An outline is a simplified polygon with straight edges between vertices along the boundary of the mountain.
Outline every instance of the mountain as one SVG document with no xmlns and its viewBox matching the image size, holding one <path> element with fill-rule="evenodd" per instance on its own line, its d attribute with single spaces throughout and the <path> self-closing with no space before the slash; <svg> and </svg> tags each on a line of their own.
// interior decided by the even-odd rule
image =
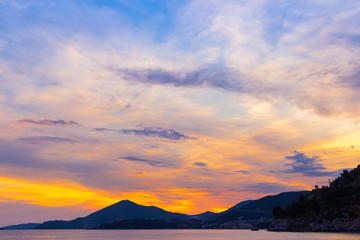
<svg viewBox="0 0 360 240">
<path fill-rule="evenodd" d="M 298 199 L 300 195 L 304 195 L 310 192 L 307 191 L 301 191 L 297 192 L 287 192 L 281 193 L 277 195 L 271 195 L 255 200 L 250 201 L 242 202 L 227 210 L 219 214 L 214 218 L 207 222 L 210 223 L 222 224 L 222 223 L 235 221 L 240 218 L 247 220 L 255 220 L 263 218 L 269 219 L 273 217 L 272 212 L 273 208 L 278 207 L 276 206 L 284 207 L 293 201 Z"/>
<path fill-rule="evenodd" d="M 24 224 L 12 225 L 1 228 L 4 230 L 27 230 L 34 229 L 41 223 L 25 223 L 27 224 Z"/>
<path fill-rule="evenodd" d="M 199 219 L 204 222 L 208 221 L 214 218 L 218 215 L 218 213 L 210 212 L 211 211 L 206 211 L 206 212 L 199 214 L 195 215 L 191 215 L 191 217 L 198 219 Z"/>
<path fill-rule="evenodd" d="M 219 213 L 222 214 L 227 213 L 227 212 L 239 210 L 241 208 L 249 204 L 255 200 L 248 200 L 240 202 L 232 207 L 231 207 L 225 211 Z"/>
<path fill-rule="evenodd" d="M 309 193 L 309 191 L 299 191 L 295 192 L 286 192 L 275 195 L 270 195 L 251 202 L 243 207 L 240 208 L 240 210 L 245 211 L 245 210 L 249 211 L 264 212 L 272 212 L 273 208 L 277 206 L 284 207 L 293 201 L 298 199 L 300 195 L 305 195 Z"/>
<path fill-rule="evenodd" d="M 222 212 L 218 213 L 211 212 L 209 211 L 199 214 L 195 215 L 191 215 L 191 217 L 202 220 L 204 222 L 208 222 L 228 212 L 235 210 L 237 210 L 253 201 L 254 200 L 247 200 L 245 201 L 239 202 L 239 203 Z"/>
<path fill-rule="evenodd" d="M 82 218 L 78 218 L 70 221 L 62 221 L 58 220 L 54 221 L 48 221 L 41 224 L 36 227 L 36 229 L 88 229 L 96 227 L 102 224 L 127 219 L 125 220 L 140 219 L 152 219 L 163 220 L 167 221 L 173 219 L 178 219 L 185 220 L 189 218 L 189 216 L 182 214 L 169 212 L 154 206 L 143 206 L 127 200 L 124 200 L 93 213 L 87 216 Z"/>
<path fill-rule="evenodd" d="M 340 177 L 339 177 L 329 184 L 329 186 L 317 187 L 306 196 L 300 197 L 298 201 L 281 208 L 280 207 L 274 208 L 273 213 L 275 217 L 270 229 L 276 231 L 324 231 L 333 232 L 337 231 L 356 232 L 360 232 L 360 164 L 351 171 L 344 170 Z"/>
</svg>

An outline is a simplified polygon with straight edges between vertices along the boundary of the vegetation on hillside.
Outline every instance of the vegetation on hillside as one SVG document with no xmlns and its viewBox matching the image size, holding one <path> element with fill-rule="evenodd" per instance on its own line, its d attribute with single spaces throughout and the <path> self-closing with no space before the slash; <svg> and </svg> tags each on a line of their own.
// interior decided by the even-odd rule
<svg viewBox="0 0 360 240">
<path fill-rule="evenodd" d="M 344 170 L 340 177 L 339 177 L 328 185 L 315 189 L 306 196 L 300 194 L 299 201 L 293 201 L 292 204 L 287 205 L 285 209 L 279 207 L 275 207 L 272 212 L 275 218 L 278 219 L 288 218 L 293 219 L 301 217 L 302 218 L 311 218 L 316 217 L 317 219 L 322 218 L 331 221 L 337 219 L 349 219 L 358 218 L 360 215 L 360 164 L 356 168 L 350 171 Z"/>
</svg>

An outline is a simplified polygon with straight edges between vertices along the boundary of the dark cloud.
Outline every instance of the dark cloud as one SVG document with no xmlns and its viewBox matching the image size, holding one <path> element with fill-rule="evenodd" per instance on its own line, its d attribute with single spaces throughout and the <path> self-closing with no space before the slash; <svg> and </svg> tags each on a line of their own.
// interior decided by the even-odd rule
<svg viewBox="0 0 360 240">
<path fill-rule="evenodd" d="M 70 121 L 64 120 L 55 120 L 45 119 L 37 121 L 32 119 L 23 119 L 16 122 L 23 124 L 32 124 L 44 126 L 65 126 L 80 125 L 76 122 L 71 120 Z"/>
<path fill-rule="evenodd" d="M 142 129 L 123 129 L 119 131 L 124 134 L 131 134 L 144 136 L 157 137 L 170 139 L 175 140 L 195 139 L 197 138 L 195 138 L 187 136 L 182 133 L 179 132 L 172 129 L 164 129 L 160 127 L 145 127 Z"/>
<path fill-rule="evenodd" d="M 243 90 L 247 82 L 243 80 L 243 77 L 241 73 L 233 69 L 225 68 L 222 69 L 218 68 L 205 68 L 190 73 L 174 72 L 167 71 L 160 69 L 147 69 L 141 70 L 125 69 L 121 69 L 113 70 L 118 74 L 124 79 L 134 81 L 153 84 L 162 84 L 178 86 L 202 86 L 206 85 L 225 89 L 235 91 L 239 91 Z"/>
<path fill-rule="evenodd" d="M 248 174 L 251 173 L 249 171 L 241 170 L 237 170 L 233 172 L 239 173 Z"/>
<path fill-rule="evenodd" d="M 136 157 L 129 156 L 127 157 L 121 157 L 118 159 L 122 159 L 134 162 L 140 162 L 145 163 L 151 166 L 156 167 L 160 167 L 164 168 L 171 167 L 175 167 L 175 165 L 171 163 L 167 163 L 162 161 L 156 160 L 151 160 L 138 158 Z"/>
<path fill-rule="evenodd" d="M 193 166 L 203 167 L 207 168 L 208 166 L 208 164 L 204 162 L 200 162 L 198 161 L 199 162 L 195 162 L 194 161 Z"/>
<path fill-rule="evenodd" d="M 316 177 L 323 176 L 330 176 L 335 175 L 339 173 L 339 171 L 329 171 L 320 163 L 318 162 L 321 160 L 319 156 L 314 156 L 310 157 L 308 156 L 304 153 L 299 152 L 295 150 L 293 156 L 286 156 L 285 159 L 290 161 L 291 162 L 284 164 L 289 167 L 291 167 L 290 168 L 283 171 L 283 172 L 288 173 L 300 173 L 304 176 Z"/>
<path fill-rule="evenodd" d="M 37 136 L 35 137 L 31 137 L 19 138 L 18 140 L 25 143 L 34 144 L 51 143 L 72 143 L 76 142 L 75 140 L 67 138 L 56 137 L 46 136 Z"/>
<path fill-rule="evenodd" d="M 144 127 L 140 125 L 141 129 L 120 129 L 120 130 L 105 128 L 95 128 L 95 131 L 103 132 L 106 131 L 110 131 L 117 132 L 123 134 L 128 134 L 141 136 L 154 137 L 164 138 L 174 140 L 196 140 L 196 138 L 187 136 L 184 134 L 179 132 L 172 129 L 166 129 L 159 127 Z"/>
<path fill-rule="evenodd" d="M 94 130 L 99 132 L 103 132 L 108 131 L 118 132 L 118 130 L 107 128 L 95 128 Z"/>
</svg>

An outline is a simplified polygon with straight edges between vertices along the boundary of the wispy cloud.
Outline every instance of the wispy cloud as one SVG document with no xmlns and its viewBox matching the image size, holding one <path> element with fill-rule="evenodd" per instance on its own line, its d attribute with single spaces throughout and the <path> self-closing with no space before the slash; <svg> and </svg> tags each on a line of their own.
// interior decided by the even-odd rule
<svg viewBox="0 0 360 240">
<path fill-rule="evenodd" d="M 47 119 L 39 120 L 27 119 L 24 119 L 16 121 L 21 124 L 33 124 L 43 126 L 74 126 L 79 125 L 77 122 L 70 120 L 69 121 L 65 120 L 55 120 Z"/>
<path fill-rule="evenodd" d="M 166 168 L 171 167 L 175 167 L 175 165 L 171 163 L 163 162 L 165 161 L 154 160 L 144 159 L 131 156 L 126 156 L 128 157 L 119 157 L 119 159 L 122 159 L 130 161 L 135 162 L 145 163 L 151 166 L 156 167 Z"/>
<path fill-rule="evenodd" d="M 166 129 L 159 127 L 145 127 L 139 126 L 143 128 L 139 129 L 121 129 L 119 130 L 107 128 L 95 128 L 95 131 L 101 132 L 108 131 L 116 132 L 122 134 L 128 134 L 141 136 L 152 137 L 156 137 L 169 139 L 174 140 L 195 140 L 198 138 L 188 136 L 175 130 L 171 129 Z"/>
<path fill-rule="evenodd" d="M 295 150 L 294 155 L 290 156 L 286 156 L 285 159 L 291 161 L 287 163 L 284 164 L 289 167 L 291 167 L 290 168 L 283 171 L 283 172 L 290 173 L 300 173 L 304 176 L 314 177 L 325 176 L 333 176 L 339 173 L 339 171 L 328 171 L 320 162 L 321 160 L 319 156 L 314 156 L 310 157 L 305 154 L 306 153 L 299 152 Z"/>
<path fill-rule="evenodd" d="M 51 143 L 75 143 L 76 141 L 72 139 L 66 138 L 57 137 L 47 136 L 33 136 L 35 137 L 31 137 L 19 138 L 18 140 L 25 143 L 34 144 Z"/>
</svg>

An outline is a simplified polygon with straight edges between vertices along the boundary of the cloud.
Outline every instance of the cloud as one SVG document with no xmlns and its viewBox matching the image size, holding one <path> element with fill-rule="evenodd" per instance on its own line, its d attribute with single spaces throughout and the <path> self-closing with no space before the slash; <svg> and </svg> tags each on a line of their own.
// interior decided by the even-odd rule
<svg viewBox="0 0 360 240">
<path fill-rule="evenodd" d="M 195 166 L 207 168 L 208 166 L 208 164 L 207 163 L 198 161 L 199 162 L 193 162 L 193 166 Z"/>
<path fill-rule="evenodd" d="M 57 137 L 47 136 L 37 136 L 35 137 L 31 137 L 19 138 L 18 140 L 25 143 L 34 144 L 51 143 L 75 143 L 76 141 L 72 139 L 66 138 Z"/>
<path fill-rule="evenodd" d="M 156 167 L 166 168 L 171 167 L 175 167 L 174 164 L 168 163 L 162 161 L 156 160 L 151 160 L 138 158 L 136 157 L 129 156 L 127 157 L 121 157 L 118 159 L 122 159 L 134 162 L 138 162 L 145 163 L 151 166 Z"/>
<path fill-rule="evenodd" d="M 221 88 L 228 90 L 235 91 L 244 91 L 245 86 L 247 82 L 242 79 L 243 78 L 242 74 L 234 69 L 226 68 L 221 68 L 213 66 L 213 67 L 206 68 L 187 73 L 183 72 L 168 71 L 160 69 L 145 69 L 141 70 L 127 69 L 119 69 L 113 70 L 125 80 L 143 82 L 141 83 L 157 84 L 161 84 L 177 86 L 209 86 Z"/>
<path fill-rule="evenodd" d="M 95 128 L 95 131 L 101 132 L 108 131 L 116 132 L 122 134 L 128 134 L 141 136 L 152 137 L 156 137 L 169 139 L 174 140 L 194 140 L 198 139 L 194 137 L 190 137 L 184 134 L 179 132 L 172 129 L 166 129 L 159 127 L 142 127 L 142 125 L 139 126 L 143 128 L 141 129 L 121 129 L 119 130 L 107 128 Z"/>
<path fill-rule="evenodd" d="M 69 121 L 65 120 L 57 120 L 45 119 L 37 121 L 36 120 L 28 119 L 24 119 L 16 121 L 21 124 L 32 124 L 44 126 L 70 126 L 79 125 L 77 122 L 70 120 Z"/>
<path fill-rule="evenodd" d="M 331 176 L 335 175 L 339 173 L 339 171 L 329 171 L 318 161 L 322 161 L 321 160 L 319 156 L 314 156 L 310 157 L 308 156 L 304 153 L 299 152 L 295 150 L 293 156 L 286 156 L 285 159 L 290 161 L 291 162 L 284 164 L 289 167 L 291 167 L 290 168 L 283 171 L 283 172 L 288 173 L 300 173 L 304 176 L 314 177 L 327 176 Z"/>
</svg>

